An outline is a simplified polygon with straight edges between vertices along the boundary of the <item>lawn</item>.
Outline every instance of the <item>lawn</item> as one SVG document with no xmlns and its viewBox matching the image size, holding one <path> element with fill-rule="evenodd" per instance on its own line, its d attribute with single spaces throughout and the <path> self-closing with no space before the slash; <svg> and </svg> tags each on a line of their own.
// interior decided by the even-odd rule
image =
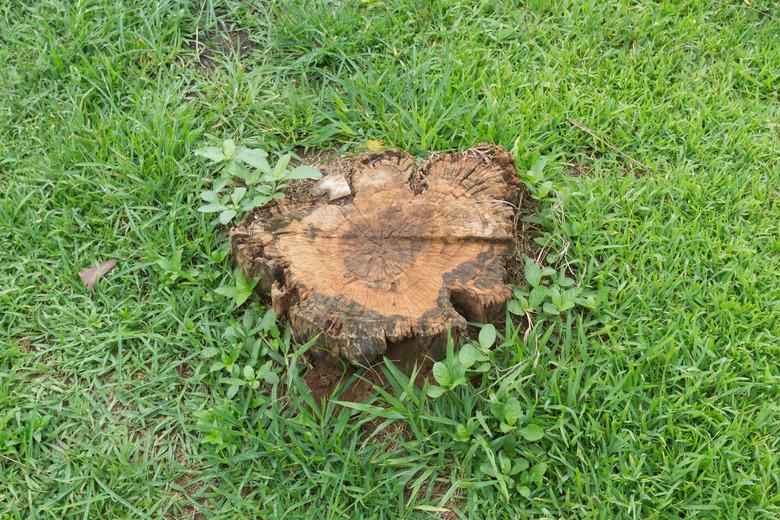
<svg viewBox="0 0 780 520">
<path fill-rule="evenodd" d="M 0 8 L 0 518 L 779 518 L 780 508 L 780 8 L 774 0 L 572 1 L 222 1 L 3 0 Z M 501 327 L 487 373 L 437 398 L 427 397 L 386 366 L 393 384 L 363 409 L 314 402 L 298 382 L 307 367 L 288 349 L 281 384 L 231 393 L 204 355 L 226 347 L 225 329 L 253 329 L 255 305 L 246 320 L 215 288 L 234 283 L 225 229 L 197 210 L 212 171 L 194 150 L 228 138 L 271 152 L 358 154 L 374 139 L 423 157 L 433 150 L 461 150 L 487 140 L 511 150 L 523 175 L 544 157 L 543 180 L 551 191 L 525 221 L 539 230 L 543 261 L 564 269 L 597 304 L 536 321 Z M 111 257 L 119 263 L 89 294 L 79 279 L 79 272 Z M 516 424 L 496 420 L 505 399 L 520 406 Z M 542 435 L 520 433 L 519 425 L 533 425 Z"/>
</svg>

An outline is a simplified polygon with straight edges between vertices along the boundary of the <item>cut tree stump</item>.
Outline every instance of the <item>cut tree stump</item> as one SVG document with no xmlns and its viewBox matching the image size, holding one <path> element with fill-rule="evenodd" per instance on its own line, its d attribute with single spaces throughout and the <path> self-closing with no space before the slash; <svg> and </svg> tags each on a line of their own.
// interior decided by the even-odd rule
<svg viewBox="0 0 780 520">
<path fill-rule="evenodd" d="M 517 200 L 520 188 L 512 156 L 502 148 L 484 144 L 462 153 L 438 154 L 418 168 L 413 157 L 401 151 L 392 150 L 360 158 L 353 164 L 350 177 L 352 195 L 331 202 L 327 196 L 305 201 L 285 200 L 249 214 L 231 231 L 231 247 L 234 260 L 247 276 L 260 278 L 259 288 L 269 294 L 277 315 L 287 315 L 297 341 L 306 341 L 319 335 L 318 346 L 357 365 L 366 364 L 386 352 L 388 344 L 416 342 L 415 348 L 439 348 L 449 329 L 454 332 L 466 326 L 466 321 L 484 322 L 501 315 L 511 292 L 506 282 L 506 260 L 514 251 L 514 228 Z"/>
</svg>

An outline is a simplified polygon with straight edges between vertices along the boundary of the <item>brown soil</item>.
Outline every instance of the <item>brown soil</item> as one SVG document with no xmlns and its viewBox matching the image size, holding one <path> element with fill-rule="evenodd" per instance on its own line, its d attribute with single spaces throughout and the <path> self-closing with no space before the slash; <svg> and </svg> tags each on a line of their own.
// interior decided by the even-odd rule
<svg viewBox="0 0 780 520">
<path fill-rule="evenodd" d="M 308 165 L 316 167 L 322 171 L 323 175 L 344 175 L 349 183 L 350 179 L 351 166 L 356 157 L 352 156 L 345 156 L 339 155 L 337 151 L 332 150 L 318 151 L 316 150 L 312 151 L 299 147 L 294 150 L 294 156 L 298 157 L 292 161 L 294 165 Z M 294 202 L 310 202 L 313 198 L 310 192 L 312 188 L 318 181 L 316 180 L 301 180 L 290 183 L 285 191 L 286 198 Z"/>
<path fill-rule="evenodd" d="M 566 163 L 565 170 L 566 174 L 572 177 L 590 177 L 593 175 L 591 167 L 585 164 L 577 162 Z"/>
<path fill-rule="evenodd" d="M 389 384 L 382 369 L 383 361 L 379 361 L 368 367 L 359 368 L 350 365 L 335 357 L 322 353 L 309 357 L 311 367 L 304 376 L 304 381 L 317 402 L 330 399 L 342 383 L 349 383 L 345 388 L 341 388 L 337 398 L 342 401 L 361 402 L 372 394 L 374 386 L 388 388 Z M 430 349 L 421 347 L 419 342 L 410 340 L 390 345 L 385 356 L 409 377 L 416 367 L 415 383 L 418 388 L 422 388 L 424 381 L 430 377 L 434 362 L 442 357 L 442 349 Z"/>
<path fill-rule="evenodd" d="M 248 57 L 251 52 L 257 45 L 250 40 L 248 33 L 242 29 L 231 29 L 224 33 L 215 31 L 209 31 L 203 34 L 197 34 L 191 43 L 196 53 L 200 68 L 206 71 L 216 68 L 220 59 L 227 57 L 235 53 L 242 59 Z"/>
</svg>

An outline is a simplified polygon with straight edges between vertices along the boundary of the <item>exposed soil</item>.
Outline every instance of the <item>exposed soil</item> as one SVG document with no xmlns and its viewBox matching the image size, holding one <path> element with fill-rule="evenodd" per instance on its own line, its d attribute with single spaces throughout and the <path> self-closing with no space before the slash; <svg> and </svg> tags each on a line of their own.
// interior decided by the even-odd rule
<svg viewBox="0 0 780 520">
<path fill-rule="evenodd" d="M 389 383 L 382 370 L 383 361 L 378 361 L 369 367 L 359 368 L 350 365 L 335 357 L 322 353 L 308 357 L 311 367 L 305 374 L 303 379 L 316 401 L 329 400 L 342 382 L 349 384 L 338 392 L 337 398 L 342 401 L 361 402 L 373 393 L 373 386 L 388 388 Z M 415 383 L 421 389 L 424 381 L 431 376 L 431 370 L 435 361 L 442 357 L 443 350 L 422 348 L 419 342 L 407 340 L 403 342 L 389 345 L 385 357 L 391 361 L 409 377 L 417 367 Z"/>
<path fill-rule="evenodd" d="M 567 175 L 571 177 L 584 177 L 591 178 L 594 174 L 593 166 L 588 162 L 580 162 L 575 160 L 566 164 L 564 170 Z M 637 178 L 641 178 L 647 174 L 647 169 L 628 162 L 621 162 L 620 166 L 623 176 L 629 176 Z M 591 156 L 597 159 L 603 155 L 593 150 Z"/>
<path fill-rule="evenodd" d="M 577 162 L 566 163 L 565 170 L 566 174 L 572 177 L 592 177 L 592 168 L 585 164 Z"/>
<path fill-rule="evenodd" d="M 538 202 L 524 189 L 520 192 L 514 224 L 514 254 L 507 261 L 506 265 L 508 282 L 513 285 L 521 285 L 524 280 L 524 274 L 525 256 L 539 260 L 542 255 L 542 248 L 534 239 L 542 235 L 542 230 L 535 224 L 522 221 L 523 217 L 537 212 Z"/>
<path fill-rule="evenodd" d="M 186 362 L 183 362 L 175 366 L 175 369 L 179 376 L 184 380 L 186 380 L 190 378 L 194 372 L 190 364 Z"/>
<path fill-rule="evenodd" d="M 202 34 L 196 33 L 195 37 L 191 42 L 197 56 L 199 66 L 204 70 L 213 70 L 218 65 L 219 59 L 236 54 L 242 59 L 248 57 L 257 44 L 250 40 L 248 33 L 243 29 L 231 29 L 226 32 L 210 31 Z"/>
<path fill-rule="evenodd" d="M 351 166 L 357 156 L 346 156 L 340 155 L 336 150 L 316 151 L 306 150 L 300 147 L 293 150 L 298 159 L 293 161 L 295 165 L 300 164 L 314 166 L 321 170 L 324 175 L 343 175 L 350 183 Z M 317 182 L 317 180 L 301 180 L 290 183 L 285 191 L 286 198 L 295 202 L 307 202 L 312 200 L 311 189 Z"/>
<path fill-rule="evenodd" d="M 444 508 L 448 510 L 439 512 L 435 517 L 445 520 L 453 520 L 457 518 L 456 514 L 448 508 L 456 505 L 461 508 L 463 504 L 462 494 L 462 490 L 458 489 L 452 497 L 444 504 Z M 448 482 L 442 482 L 440 481 L 435 483 L 432 492 L 433 503 L 435 503 L 448 492 L 452 484 Z M 404 493 L 405 500 L 409 501 L 411 497 L 411 491 L 408 486 Z"/>
<path fill-rule="evenodd" d="M 184 494 L 188 497 L 192 498 L 197 496 L 205 486 L 205 483 L 194 481 L 195 480 L 192 474 L 184 474 L 175 481 L 177 485 L 184 489 Z M 176 517 L 169 515 L 169 518 L 180 518 L 196 520 L 206 519 L 206 517 L 194 504 L 186 503 L 182 508 L 180 515 Z M 199 507 L 204 510 L 208 510 L 208 502 L 206 498 L 201 497 L 195 499 Z M 184 502 L 184 497 L 182 497 L 180 492 L 176 491 L 176 495 L 178 495 L 180 500 Z M 193 474 L 201 469 L 199 468 L 193 468 Z"/>
</svg>

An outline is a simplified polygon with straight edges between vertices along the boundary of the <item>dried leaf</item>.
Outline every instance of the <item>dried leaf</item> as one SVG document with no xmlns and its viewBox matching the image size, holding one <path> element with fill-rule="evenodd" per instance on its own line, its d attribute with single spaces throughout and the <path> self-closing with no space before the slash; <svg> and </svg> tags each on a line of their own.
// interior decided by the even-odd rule
<svg viewBox="0 0 780 520">
<path fill-rule="evenodd" d="M 116 260 L 112 259 L 104 262 L 96 267 L 89 268 L 80 272 L 79 276 L 83 283 L 85 283 L 88 291 L 93 291 L 96 282 L 116 266 Z"/>
</svg>

